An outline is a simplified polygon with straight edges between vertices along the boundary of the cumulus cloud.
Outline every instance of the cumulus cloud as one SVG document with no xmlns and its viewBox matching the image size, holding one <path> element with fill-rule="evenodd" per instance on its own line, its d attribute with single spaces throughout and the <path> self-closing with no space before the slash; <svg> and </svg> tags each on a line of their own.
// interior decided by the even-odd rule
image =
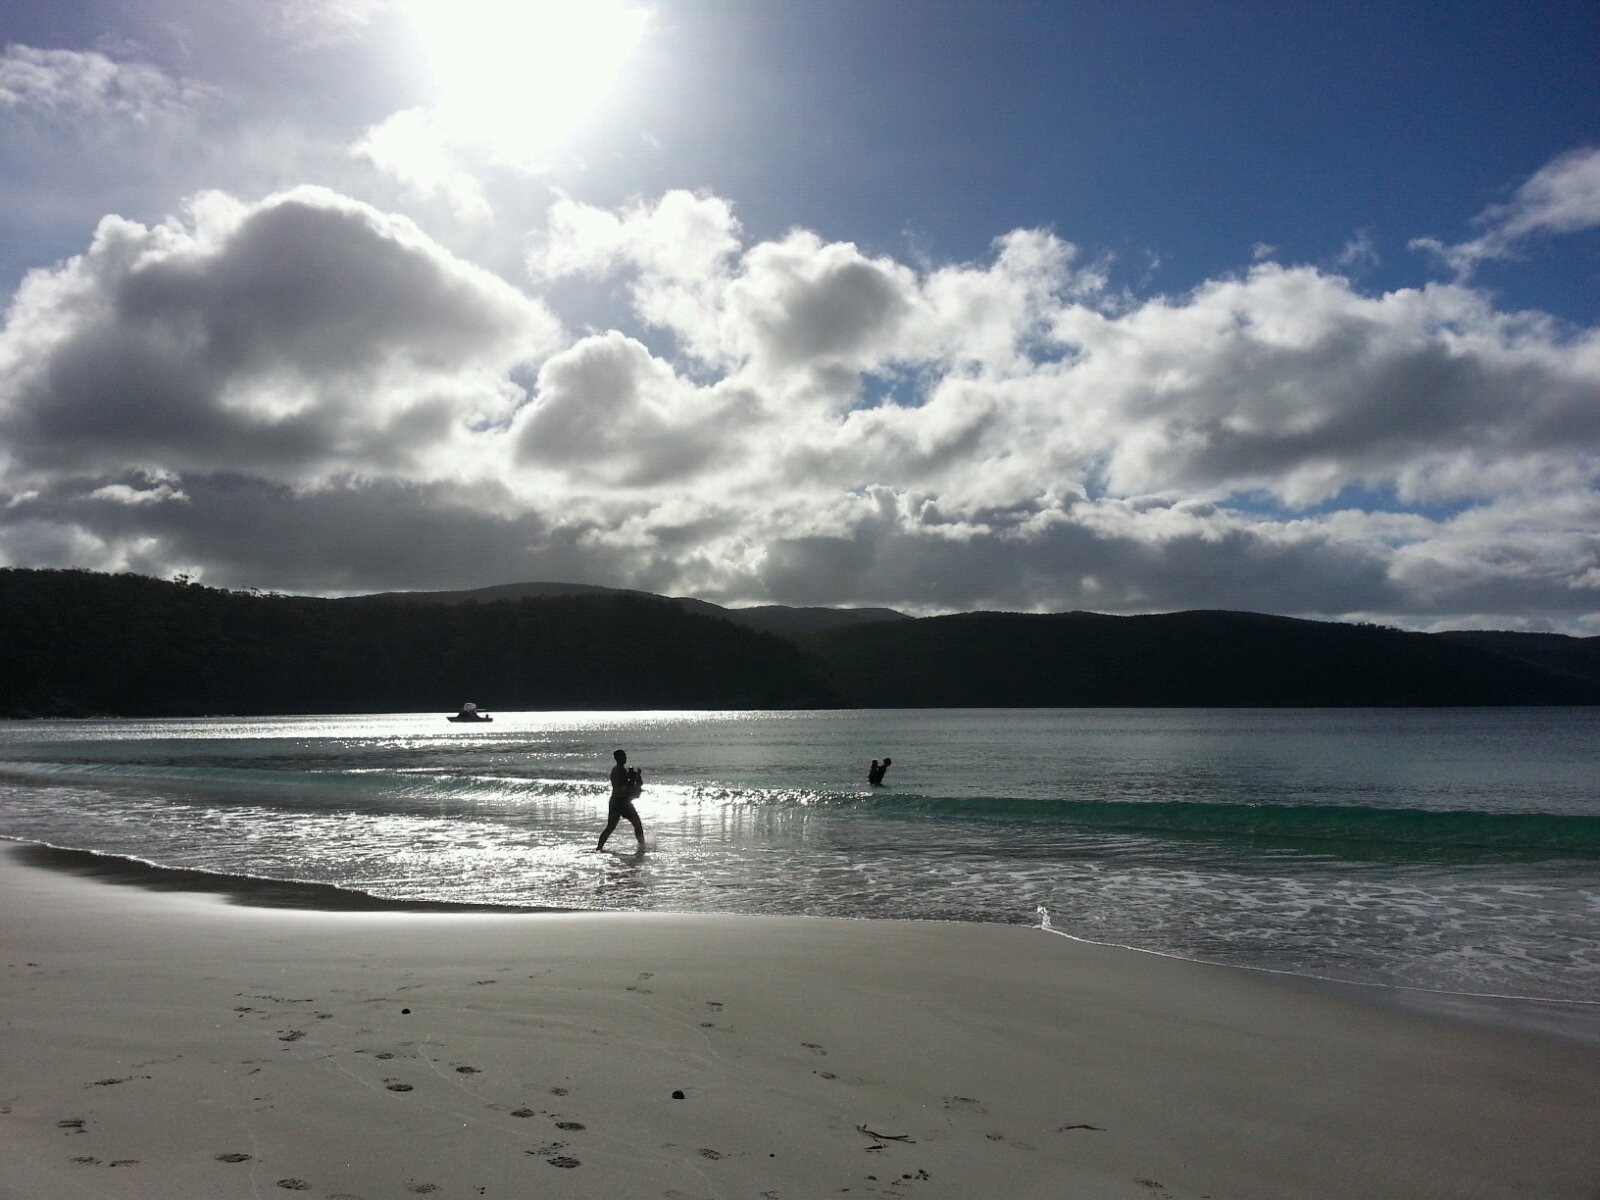
<svg viewBox="0 0 1600 1200">
<path fill-rule="evenodd" d="M 34 272 L 20 288 L 0 338 L 0 426 L 14 478 L 62 470 L 115 470 L 134 465 L 160 471 L 247 469 L 301 482 L 331 473 L 369 470 L 403 475 L 451 469 L 477 425 L 508 420 L 522 393 L 506 377 L 509 367 L 541 357 L 556 345 L 558 325 L 545 308 L 496 277 L 450 255 L 407 221 L 320 189 L 300 188 L 248 205 L 214 193 L 198 198 L 183 217 L 152 227 L 114 217 L 103 220 L 87 252 L 56 269 Z"/>
<path fill-rule="evenodd" d="M 528 286 L 558 293 L 563 280 L 622 286 L 629 327 L 565 335 L 540 301 L 449 254 L 410 223 L 325 191 L 301 189 L 251 204 L 211 195 L 157 227 L 108 218 L 82 257 L 31 277 L 14 301 L 0 349 L 0 562 L 182 565 L 217 583 L 322 591 L 461 586 L 539 577 L 605 583 L 732 602 L 887 604 L 918 612 L 979 607 L 1134 611 L 1205 606 L 1438 623 L 1453 614 L 1530 613 L 1576 625 L 1600 611 L 1600 333 L 1500 308 L 1462 282 L 1371 292 L 1335 269 L 1260 263 L 1177 296 L 1113 295 L 1105 270 L 1049 229 L 1006 232 L 979 261 L 918 265 L 803 229 L 751 240 L 724 198 L 681 191 L 607 210 L 559 196 L 527 252 Z"/>
<path fill-rule="evenodd" d="M 139 62 L 118 62 L 98 52 L 37 48 L 13 43 L 0 52 L 0 106 L 60 115 L 83 114 L 113 114 L 141 122 L 185 109 L 207 94 L 200 86 L 173 77 L 151 64 Z"/>
<path fill-rule="evenodd" d="M 732 452 L 750 416 L 737 389 L 699 389 L 678 378 L 670 365 L 653 357 L 642 344 L 615 331 L 586 339 L 546 362 L 539 373 L 536 399 L 519 413 L 512 432 L 518 460 L 577 481 L 633 487 L 651 486 L 691 476 L 715 454 Z"/>
<path fill-rule="evenodd" d="M 1473 222 L 1485 231 L 1477 238 L 1451 245 L 1433 237 L 1413 239 L 1411 247 L 1432 252 L 1464 278 L 1483 261 L 1514 256 L 1521 244 L 1534 236 L 1577 232 L 1600 226 L 1600 147 L 1585 147 L 1569 152 L 1550 162 L 1519 187 L 1508 202 L 1485 210 Z"/>
<path fill-rule="evenodd" d="M 413 188 L 424 197 L 442 197 L 459 217 L 480 221 L 492 215 L 492 208 L 478 179 L 461 165 L 430 110 L 418 108 L 399 111 L 370 129 L 351 147 L 351 153 Z"/>
<path fill-rule="evenodd" d="M 1394 486 L 1402 476 L 1485 451 L 1524 460 L 1531 483 L 1542 454 L 1590 456 L 1600 433 L 1600 336 L 1569 338 L 1540 317 L 1498 313 L 1481 294 L 1445 285 L 1365 297 L 1342 277 L 1268 265 L 1239 279 L 1210 283 L 1183 299 L 1154 301 L 1118 317 L 1077 307 L 1061 312 L 1056 331 L 1079 355 L 1062 384 L 1082 397 L 1079 410 L 1100 444 L 1107 486 L 1121 494 L 1166 488 L 1200 489 L 1214 496 L 1262 489 L 1295 506 L 1321 502 L 1353 483 Z M 1481 497 L 1483 490 L 1463 475 L 1460 494 Z"/>
</svg>

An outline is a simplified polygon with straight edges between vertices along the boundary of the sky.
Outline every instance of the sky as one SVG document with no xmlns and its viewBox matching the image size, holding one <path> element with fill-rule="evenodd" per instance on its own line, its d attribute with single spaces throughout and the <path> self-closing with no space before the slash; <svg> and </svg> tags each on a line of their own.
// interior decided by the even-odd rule
<svg viewBox="0 0 1600 1200">
<path fill-rule="evenodd" d="M 1128 613 L 1230 608 L 1426 629 L 1495 628 L 1600 635 L 1600 4 L 1585 0 L 1426 3 L 1164 0 L 0 0 L 0 566 L 130 571 L 230 588 L 331 595 L 547 580 L 629 587 L 726 603 Z"/>
</svg>

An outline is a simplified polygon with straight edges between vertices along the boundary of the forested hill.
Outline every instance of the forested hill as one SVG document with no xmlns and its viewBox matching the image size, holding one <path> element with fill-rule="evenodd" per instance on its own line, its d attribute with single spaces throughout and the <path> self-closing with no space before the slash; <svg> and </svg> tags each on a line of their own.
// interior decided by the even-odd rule
<svg viewBox="0 0 1600 1200">
<path fill-rule="evenodd" d="M 672 602 L 690 612 L 718 617 L 750 629 L 792 637 L 881 621 L 901 621 L 911 619 L 896 610 L 881 608 L 841 608 L 764 605 L 732 609 L 692 597 L 672 597 Z M 393 592 L 353 598 L 359 600 L 375 599 L 400 603 L 479 604 L 533 597 L 574 595 L 655 596 L 643 592 L 592 585 L 551 582 L 526 582 L 459 591 Z"/>
<path fill-rule="evenodd" d="M 792 643 L 642 595 L 555 596 L 469 605 L 420 605 L 238 593 L 140 577 L 72 571 L 0 570 L 0 715 L 188 715 L 452 710 L 469 699 L 486 709 L 602 709 L 826 706 L 838 701 L 814 658 Z"/>
<path fill-rule="evenodd" d="M 960 706 L 975 703 L 1014 706 L 1330 706 L 1600 704 L 1600 672 L 1588 675 L 1554 668 L 1489 647 L 1496 644 L 1366 625 L 1351 625 L 1236 612 L 1193 611 L 1169 614 L 1120 617 L 1086 613 L 1043 615 L 975 613 L 842 630 L 818 640 L 840 689 L 862 706 Z M 1572 662 L 1596 664 L 1600 639 L 1572 639 Z"/>
<path fill-rule="evenodd" d="M 1232 612 L 1196 612 L 1130 617 L 980 613 L 912 620 L 901 616 L 829 630 L 827 620 L 801 620 L 808 632 L 784 639 L 662 597 L 608 591 L 445 603 L 396 603 L 394 596 L 334 600 L 233 592 L 130 575 L 0 569 L 0 716 L 241 714 L 451 710 L 469 698 L 487 710 L 889 706 L 1275 706 L 1600 704 L 1600 639 L 1507 634 L 1427 634 Z"/>
</svg>

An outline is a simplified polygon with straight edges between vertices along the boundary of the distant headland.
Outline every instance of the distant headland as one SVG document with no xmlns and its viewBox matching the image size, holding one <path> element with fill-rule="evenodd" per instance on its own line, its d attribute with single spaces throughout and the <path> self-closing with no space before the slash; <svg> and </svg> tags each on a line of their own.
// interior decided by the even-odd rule
<svg viewBox="0 0 1600 1200">
<path fill-rule="evenodd" d="M 455 592 L 404 592 L 335 599 L 231 591 L 128 574 L 0 568 L 0 717 L 171 716 L 454 710 L 467 695 L 491 711 L 571 709 L 897 707 L 1310 707 L 1600 704 L 1600 637 L 1473 631 L 1431 633 L 1240 612 L 1196 611 L 1137 616 L 979 612 L 916 619 L 894 610 L 768 606 L 733 609 L 698 600 L 578 584 L 526 583 Z"/>
</svg>

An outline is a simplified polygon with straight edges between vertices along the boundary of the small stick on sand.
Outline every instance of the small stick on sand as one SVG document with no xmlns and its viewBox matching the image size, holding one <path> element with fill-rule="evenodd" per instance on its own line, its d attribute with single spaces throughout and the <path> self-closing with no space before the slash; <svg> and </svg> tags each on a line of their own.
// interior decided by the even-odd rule
<svg viewBox="0 0 1600 1200">
<path fill-rule="evenodd" d="M 856 1125 L 857 1131 L 864 1135 L 880 1141 L 894 1141 L 915 1144 L 913 1139 L 908 1135 L 886 1135 L 870 1130 L 863 1124 Z"/>
</svg>

